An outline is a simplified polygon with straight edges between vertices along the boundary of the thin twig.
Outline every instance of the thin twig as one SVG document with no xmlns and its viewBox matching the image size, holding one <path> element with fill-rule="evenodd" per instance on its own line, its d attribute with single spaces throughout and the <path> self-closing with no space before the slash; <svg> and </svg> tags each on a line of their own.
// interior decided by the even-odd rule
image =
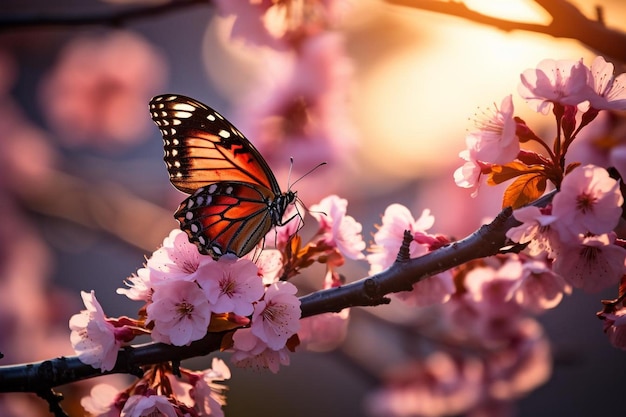
<svg viewBox="0 0 626 417">
<path fill-rule="evenodd" d="M 130 21 L 156 16 L 200 5 L 207 6 L 211 5 L 211 0 L 175 0 L 156 5 L 140 7 L 127 8 L 106 13 L 70 14 L 56 15 L 40 13 L 34 13 L 10 14 L 0 17 L 0 32 L 18 29 L 28 29 L 48 27 L 68 27 L 102 25 L 109 26 L 120 26 Z"/>
</svg>

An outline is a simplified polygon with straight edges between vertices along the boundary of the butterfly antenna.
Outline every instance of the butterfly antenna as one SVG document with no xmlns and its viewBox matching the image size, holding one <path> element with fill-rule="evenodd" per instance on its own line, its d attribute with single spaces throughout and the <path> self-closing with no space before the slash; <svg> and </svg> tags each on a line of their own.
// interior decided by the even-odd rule
<svg viewBox="0 0 626 417">
<path fill-rule="evenodd" d="M 312 168 L 296 180 L 294 183 L 290 184 L 288 188 L 290 188 L 305 177 L 310 174 L 317 169 L 327 164 L 327 162 L 322 162 Z M 291 168 L 293 165 L 293 158 L 290 158 L 291 162 L 291 166 L 290 168 L 288 180 L 288 185 L 289 183 L 289 179 L 291 172 Z"/>
</svg>

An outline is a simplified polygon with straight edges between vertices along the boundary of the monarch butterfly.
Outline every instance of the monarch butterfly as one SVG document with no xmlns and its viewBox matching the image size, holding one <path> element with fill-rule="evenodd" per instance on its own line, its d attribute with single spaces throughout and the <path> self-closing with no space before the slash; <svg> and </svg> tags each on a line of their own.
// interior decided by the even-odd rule
<svg viewBox="0 0 626 417">
<path fill-rule="evenodd" d="M 181 203 L 174 215 L 191 242 L 196 245 L 200 253 L 210 255 L 216 260 L 229 252 L 240 258 L 252 250 L 273 226 L 283 225 L 283 216 L 289 205 L 295 202 L 297 193 L 290 191 L 282 193 L 273 173 L 260 153 L 240 131 L 216 111 L 196 100 L 180 95 L 168 94 L 154 97 L 149 104 L 152 119 L 160 129 L 164 142 L 164 158 L 171 182 L 176 188 L 190 196 Z"/>
</svg>

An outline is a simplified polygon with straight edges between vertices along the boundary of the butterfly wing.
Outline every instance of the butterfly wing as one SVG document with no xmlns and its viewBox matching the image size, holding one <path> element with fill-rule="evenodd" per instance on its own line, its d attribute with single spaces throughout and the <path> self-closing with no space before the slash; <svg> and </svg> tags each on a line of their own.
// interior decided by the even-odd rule
<svg viewBox="0 0 626 417">
<path fill-rule="evenodd" d="M 149 106 L 152 119 L 159 128 L 163 136 L 165 153 L 164 158 L 172 184 L 180 190 L 191 195 L 198 189 L 208 184 L 224 181 L 237 181 L 255 184 L 269 190 L 275 195 L 281 195 L 280 188 L 269 166 L 259 152 L 242 133 L 220 114 L 202 103 L 186 96 L 169 94 L 154 97 L 150 102 Z"/>
<path fill-rule="evenodd" d="M 253 249 L 275 223 L 272 218 L 274 193 L 265 187 L 243 182 L 223 181 L 200 188 L 193 194 L 183 201 L 174 215 L 181 224 L 181 229 L 187 233 L 190 241 L 196 245 L 201 253 L 210 255 L 216 258 L 228 253 L 241 257 Z"/>
</svg>

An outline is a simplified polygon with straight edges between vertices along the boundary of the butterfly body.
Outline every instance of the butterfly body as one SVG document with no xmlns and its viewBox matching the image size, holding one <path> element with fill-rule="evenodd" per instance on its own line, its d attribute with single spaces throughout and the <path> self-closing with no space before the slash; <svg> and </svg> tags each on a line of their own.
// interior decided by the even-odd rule
<svg viewBox="0 0 626 417">
<path fill-rule="evenodd" d="M 228 252 L 240 257 L 252 250 L 273 226 L 282 225 L 282 218 L 289 205 L 295 202 L 297 193 L 290 191 L 282 192 L 269 166 L 258 151 L 239 130 L 213 109 L 191 98 L 179 95 L 163 95 L 152 98 L 149 105 L 152 118 L 162 132 L 165 153 L 164 158 L 172 184 L 181 191 L 190 195 L 180 205 L 174 216 L 179 222 L 182 230 L 186 232 L 190 241 L 196 245 L 201 253 L 210 255 L 217 259 Z"/>
</svg>

